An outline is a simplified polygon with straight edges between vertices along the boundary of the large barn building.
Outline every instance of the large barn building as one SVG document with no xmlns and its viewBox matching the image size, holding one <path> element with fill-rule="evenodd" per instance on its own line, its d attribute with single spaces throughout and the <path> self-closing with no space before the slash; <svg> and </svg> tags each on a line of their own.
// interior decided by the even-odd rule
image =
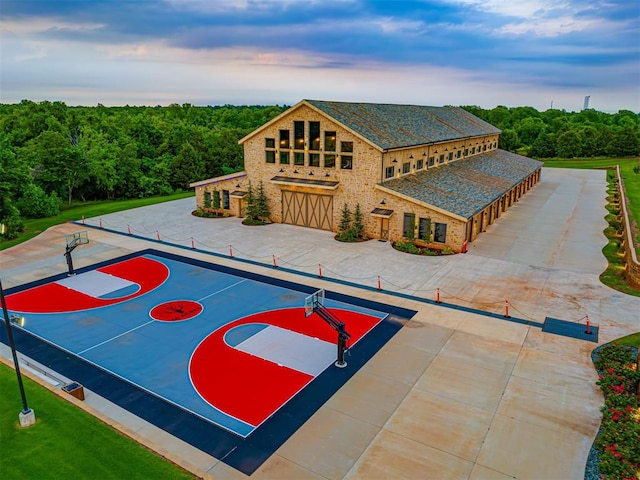
<svg viewBox="0 0 640 480">
<path fill-rule="evenodd" d="M 199 208 L 211 205 L 212 194 L 220 197 L 220 210 L 230 215 L 243 216 L 249 184 L 254 188 L 261 184 L 268 201 L 272 221 L 337 232 L 344 204 L 352 213 L 359 204 L 367 237 L 394 241 L 406 237 L 419 239 L 436 248 L 450 247 L 453 251 L 462 251 L 464 242 L 471 242 L 526 192 L 539 181 L 542 162 L 498 149 L 500 130 L 459 107 L 438 107 L 303 100 L 239 141 L 244 147 L 245 171 L 192 183 L 196 190 L 196 203 Z"/>
</svg>

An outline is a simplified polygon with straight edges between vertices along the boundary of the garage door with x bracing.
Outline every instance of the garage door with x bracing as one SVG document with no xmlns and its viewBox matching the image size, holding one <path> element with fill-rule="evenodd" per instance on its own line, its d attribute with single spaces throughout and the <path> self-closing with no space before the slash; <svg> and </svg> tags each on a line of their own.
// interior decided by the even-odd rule
<svg viewBox="0 0 640 480">
<path fill-rule="evenodd" d="M 329 195 L 321 195 L 306 193 L 286 191 L 282 191 L 283 219 L 283 223 L 309 227 L 319 229 L 328 230 L 332 230 L 333 221 L 332 210 L 333 197 Z"/>
</svg>

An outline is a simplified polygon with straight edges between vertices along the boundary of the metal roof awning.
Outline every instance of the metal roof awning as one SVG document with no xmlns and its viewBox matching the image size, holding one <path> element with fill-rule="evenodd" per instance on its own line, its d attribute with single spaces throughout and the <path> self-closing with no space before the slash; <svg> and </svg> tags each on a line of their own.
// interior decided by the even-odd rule
<svg viewBox="0 0 640 480">
<path fill-rule="evenodd" d="M 248 192 L 242 191 L 236 190 L 238 191 L 234 191 L 229 194 L 231 198 L 244 198 L 246 195 L 247 197 Z"/>
<path fill-rule="evenodd" d="M 391 209 L 375 208 L 375 209 L 371 211 L 371 215 L 375 217 L 384 218 L 390 218 L 394 212 L 395 211 Z"/>
<path fill-rule="evenodd" d="M 312 179 L 281 176 L 274 176 L 270 181 L 275 184 L 281 185 L 292 186 L 299 186 L 317 188 L 329 190 L 336 190 L 339 184 L 339 181 L 320 180 Z"/>
</svg>

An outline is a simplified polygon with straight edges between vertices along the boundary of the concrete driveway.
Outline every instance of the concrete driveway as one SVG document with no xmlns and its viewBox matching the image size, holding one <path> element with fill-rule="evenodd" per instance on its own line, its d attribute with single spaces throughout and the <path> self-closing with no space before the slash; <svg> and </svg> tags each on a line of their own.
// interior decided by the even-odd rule
<svg viewBox="0 0 640 480">
<path fill-rule="evenodd" d="M 456 478 L 582 479 L 587 455 L 599 425 L 601 400 L 590 358 L 594 343 L 541 332 L 541 328 L 422 302 L 418 298 L 434 299 L 438 288 L 443 301 L 483 311 L 503 314 L 506 299 L 512 308 L 511 315 L 541 323 L 547 316 L 572 321 L 583 321 L 585 314 L 600 327 L 600 343 L 638 330 L 640 299 L 612 291 L 597 279 L 607 265 L 600 251 L 604 244 L 606 182 L 604 171 L 543 169 L 542 181 L 472 244 L 468 254 L 443 257 L 417 257 L 396 252 L 388 243 L 373 241 L 356 244 L 337 244 L 332 233 L 284 225 L 245 228 L 238 219 L 202 219 L 191 216 L 193 198 L 86 220 L 87 224 L 122 233 L 90 228 L 91 243 L 73 252 L 77 267 L 145 248 L 156 248 L 418 310 L 418 314 L 266 462 L 251 476 L 258 478 Z M 220 478 L 246 478 L 225 464 L 169 436 L 89 392 L 85 404 L 132 432 L 136 438 L 202 475 Z M 30 242 L 0 253 L 5 287 L 64 271 L 63 234 L 83 227 L 69 224 L 51 229 Z M 418 299 L 401 298 L 393 293 L 412 294 Z M 128 237 L 128 230 L 147 239 Z M 379 279 L 383 291 L 375 290 Z M 324 279 L 317 276 L 320 265 Z"/>
</svg>

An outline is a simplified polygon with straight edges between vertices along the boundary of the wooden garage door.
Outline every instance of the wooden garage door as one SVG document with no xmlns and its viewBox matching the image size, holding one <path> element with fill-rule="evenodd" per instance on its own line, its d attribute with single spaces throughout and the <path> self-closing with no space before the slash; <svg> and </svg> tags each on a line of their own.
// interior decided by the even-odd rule
<svg viewBox="0 0 640 480">
<path fill-rule="evenodd" d="M 306 193 L 286 191 L 282 191 L 283 224 L 284 223 L 326 230 L 332 230 L 332 201 L 333 197 L 329 195 L 321 195 Z"/>
</svg>

